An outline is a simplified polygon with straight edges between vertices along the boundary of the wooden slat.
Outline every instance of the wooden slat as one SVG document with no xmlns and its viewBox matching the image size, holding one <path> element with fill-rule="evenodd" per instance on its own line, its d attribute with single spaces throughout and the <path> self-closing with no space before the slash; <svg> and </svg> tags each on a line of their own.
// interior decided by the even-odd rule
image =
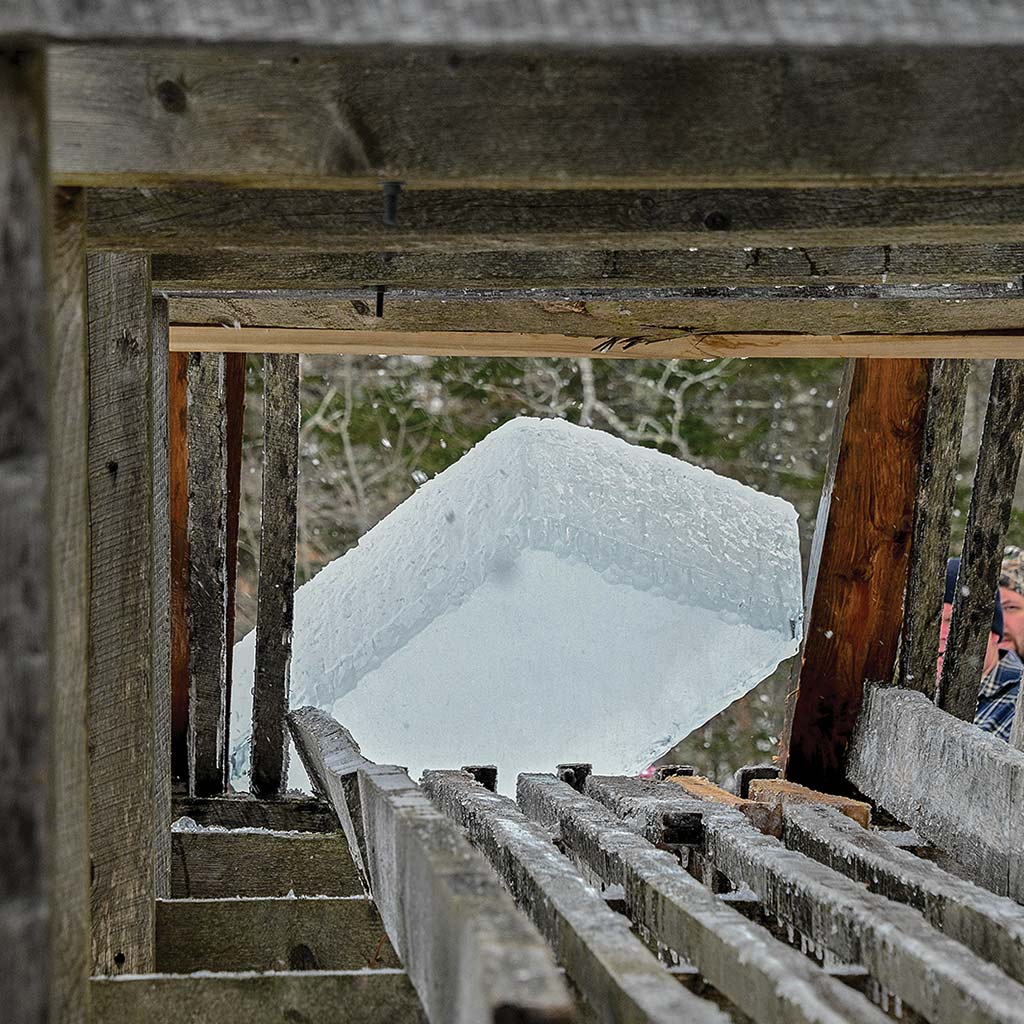
<svg viewBox="0 0 1024 1024">
<path fill-rule="evenodd" d="M 426 1024 L 418 999 L 404 972 L 392 969 L 369 972 L 334 972 L 226 973 L 207 975 L 152 975 L 120 979 L 94 978 L 90 985 L 96 1024 L 192 1024 L 197 1021 L 245 1020 L 248 1024 L 279 1024 L 283 1021 L 312 1021 L 333 1024 Z"/>
<path fill-rule="evenodd" d="M 286 780 L 289 739 L 286 717 L 288 710 L 297 532 L 297 502 L 300 364 L 298 355 L 266 355 L 264 362 L 264 440 L 258 602 L 255 648 L 255 674 L 251 760 L 251 790 L 256 796 L 273 797 L 282 791 Z"/>
<path fill-rule="evenodd" d="M 171 753 L 172 777 L 175 783 L 187 788 L 189 779 L 189 689 L 188 586 L 188 411 L 187 407 L 188 353 L 172 351 L 169 356 L 168 381 L 170 552 L 171 725 Z"/>
<path fill-rule="evenodd" d="M 797 805 L 829 806 L 865 829 L 870 828 L 871 814 L 870 804 L 859 800 L 815 791 L 783 779 L 751 780 L 749 788 L 750 799 L 782 807 L 784 817 L 786 808 Z"/>
<path fill-rule="evenodd" d="M 341 827 L 333 810 L 328 804 L 316 799 L 291 795 L 268 801 L 256 800 L 248 794 L 230 794 L 223 797 L 207 798 L 176 796 L 173 800 L 172 816 L 175 820 L 186 815 L 202 826 L 220 826 L 228 829 L 259 828 L 275 831 L 334 832 Z"/>
<path fill-rule="evenodd" d="M 851 50 L 828 46 L 729 53 L 689 49 L 584 53 L 574 32 L 571 50 L 545 50 L 492 52 L 476 47 L 452 54 L 449 37 L 436 49 L 353 49 L 340 54 L 227 53 L 203 49 L 55 48 L 50 79 L 55 173 L 58 184 L 152 184 L 205 181 L 262 187 L 377 187 L 381 180 L 414 182 L 421 186 L 494 185 L 529 187 L 801 183 L 831 183 L 894 178 L 905 181 L 1019 180 L 1024 168 L 1024 142 L 1004 128 L 1024 116 L 1020 48 L 1004 43 L 979 50 L 913 47 L 898 53 L 867 45 Z M 884 23 L 892 12 L 874 2 L 871 13 Z M 991 104 L 992 81 L 1002 84 L 1002 103 Z M 691 26 L 707 20 L 695 13 Z"/>
<path fill-rule="evenodd" d="M 88 259 L 89 344 L 89 460 L 90 578 L 89 803 L 92 891 L 93 974 L 140 973 L 153 968 L 155 792 L 153 656 L 154 541 L 153 532 L 153 409 L 148 256 L 93 254 Z"/>
<path fill-rule="evenodd" d="M 736 811 L 716 804 L 700 803 L 704 834 L 702 854 L 735 885 L 747 884 L 762 901 L 765 913 L 779 917 L 815 943 L 824 946 L 844 961 L 863 965 L 881 985 L 934 1024 L 961 1024 L 964 1020 L 1024 1022 L 1024 987 L 955 941 L 933 929 L 915 909 L 892 902 L 757 831 Z M 627 806 L 633 801 L 629 789 L 634 789 L 647 809 L 693 808 L 693 802 L 677 795 L 681 790 L 665 782 L 631 787 L 632 780 L 613 780 L 610 787 L 602 777 L 590 777 L 585 792 L 607 805 Z"/>
<path fill-rule="evenodd" d="M 964 542 L 937 702 L 942 708 L 967 721 L 974 720 L 997 592 L 1004 539 L 1009 524 L 1024 440 L 1024 364 L 1007 360 L 996 360 L 964 535 Z"/>
<path fill-rule="evenodd" d="M 422 786 L 437 806 L 462 827 L 476 847 L 482 851 L 522 908 L 548 940 L 570 979 L 586 998 L 596 1018 L 609 1024 L 689 1020 L 720 1024 L 729 1019 L 711 1003 L 697 997 L 680 986 L 633 933 L 627 919 L 613 911 L 551 842 L 551 833 L 528 819 L 509 798 L 488 791 L 464 772 L 426 772 Z"/>
<path fill-rule="evenodd" d="M 388 941 L 378 913 L 367 896 L 336 898 L 312 897 L 262 899 L 161 900 L 157 902 L 156 963 L 158 972 L 185 974 L 200 971 L 348 970 L 401 967 Z"/>
<path fill-rule="evenodd" d="M 227 782 L 227 761 L 225 755 L 226 709 L 226 429 L 223 355 L 194 353 L 189 356 L 188 375 L 188 603 L 189 646 L 189 793 L 206 797 L 224 792 Z"/>
<path fill-rule="evenodd" d="M 572 1001 L 540 934 L 518 911 L 485 862 L 453 824 L 434 807 L 402 768 L 370 764 L 347 732 L 324 713 L 308 707 L 288 715 L 297 748 L 311 779 L 351 829 L 350 801 L 359 808 L 358 820 L 374 899 L 396 952 L 402 960 L 431 1020 L 459 1024 L 520 1018 L 540 1022 L 573 1020 Z M 349 783 L 353 773 L 359 789 L 356 794 Z"/>
<path fill-rule="evenodd" d="M 363 888 L 344 839 L 338 835 L 204 831 L 200 832 L 174 831 L 172 835 L 172 897 L 178 898 L 283 897 L 289 894 L 341 896 L 363 895 Z"/>
<path fill-rule="evenodd" d="M 937 359 L 929 365 L 929 391 L 921 449 L 911 542 L 903 628 L 900 647 L 897 680 L 900 686 L 919 690 L 930 697 L 936 694 L 936 659 L 944 590 L 946 560 L 949 554 L 950 530 L 959 460 L 969 368 L 969 361 L 956 359 Z"/>
<path fill-rule="evenodd" d="M 934 706 L 927 698 L 910 690 L 871 688 L 850 753 L 847 772 L 852 783 L 868 797 L 916 830 L 922 837 L 953 856 L 969 878 L 995 892 L 1024 900 L 1024 805 L 1019 801 L 1024 791 L 1024 754 Z"/>
<path fill-rule="evenodd" d="M 778 836 L 781 832 L 781 813 L 778 807 L 752 799 L 741 798 L 712 783 L 706 778 L 699 776 L 688 777 L 678 776 L 667 780 L 678 786 L 689 796 L 697 800 L 713 801 L 741 812 L 758 830 Z"/>
<path fill-rule="evenodd" d="M 574 859 L 595 873 L 607 885 L 623 885 L 631 919 L 696 966 L 705 978 L 751 1019 L 805 1024 L 832 1019 L 880 1023 L 886 1018 L 863 997 L 830 978 L 806 957 L 773 938 L 764 928 L 752 923 L 687 873 L 670 853 L 658 850 L 597 802 L 549 775 L 520 775 L 516 801 L 533 818 L 553 828 Z"/>
<path fill-rule="evenodd" d="M 802 661 L 797 663 L 798 681 L 787 703 L 787 719 L 779 758 L 786 778 L 816 789 L 837 793 L 846 784 L 843 770 L 846 748 L 856 722 L 866 681 L 891 681 L 901 625 L 914 504 L 928 388 L 927 364 L 922 360 L 855 360 L 846 371 L 837 408 L 836 424 L 808 571 Z"/>
<path fill-rule="evenodd" d="M 784 842 L 789 847 L 810 856 L 886 897 L 904 902 L 920 911 L 933 926 L 995 964 L 1018 981 L 1024 981 L 1024 909 L 1018 903 L 992 893 L 941 869 L 936 865 L 896 847 L 875 832 L 859 827 L 834 810 L 827 807 L 789 804 L 785 809 Z"/>
</svg>

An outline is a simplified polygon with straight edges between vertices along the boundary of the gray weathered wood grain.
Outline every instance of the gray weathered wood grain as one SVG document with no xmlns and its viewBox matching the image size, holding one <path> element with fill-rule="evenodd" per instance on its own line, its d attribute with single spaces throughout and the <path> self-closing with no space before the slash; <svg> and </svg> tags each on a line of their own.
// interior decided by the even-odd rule
<svg viewBox="0 0 1024 1024">
<path fill-rule="evenodd" d="M 1024 445 L 1024 364 L 1015 360 L 997 360 L 994 369 L 968 515 L 950 629 L 937 698 L 939 706 L 967 722 L 974 720 L 996 598 L 1004 540 L 1010 520 L 1014 492 Z"/>
<path fill-rule="evenodd" d="M 936 663 L 945 578 L 945 565 L 949 553 L 950 527 L 961 443 L 969 366 L 967 360 L 939 359 L 930 363 L 928 401 L 920 456 L 904 610 L 904 622 L 897 668 L 898 685 L 918 690 L 931 697 L 936 693 Z"/>
<path fill-rule="evenodd" d="M 155 817 L 153 649 L 153 408 L 148 257 L 136 254 L 91 254 L 88 259 L 89 354 L 90 403 L 88 437 L 90 547 L 89 802 L 92 899 L 93 974 L 139 973 L 152 969 L 155 885 L 154 873 Z"/>
<path fill-rule="evenodd" d="M 96 1020 L 109 1024 L 193 1024 L 197 1021 L 245 1020 L 249 1024 L 279 1024 L 283 1022 L 314 1021 L 333 1024 L 426 1024 L 417 996 L 404 972 L 392 969 L 369 972 L 335 972 L 223 973 L 204 976 L 156 974 L 129 978 L 94 978 L 90 985 Z"/>
<path fill-rule="evenodd" d="M 326 971 L 400 967 L 375 907 L 367 897 L 358 896 L 339 898 L 312 897 L 257 899 L 158 900 L 157 904 L 156 965 L 159 973 L 187 974 L 196 971 L 270 971 L 307 970 Z"/>
<path fill-rule="evenodd" d="M 261 54 L 198 49 L 55 48 L 50 79 L 55 178 L 58 184 L 152 184 L 202 181 L 261 187 L 377 186 L 382 179 L 434 185 L 564 186 L 813 183 L 890 178 L 936 183 L 943 179 L 1018 178 L 1024 166 L 1024 140 L 1003 129 L 1024 115 L 1024 71 L 1018 50 L 1008 44 L 981 49 L 909 48 L 903 50 L 818 48 L 753 52 L 630 52 L 449 50 L 448 43 L 438 49 Z M 1000 104 L 991 102 L 992 81 L 1001 83 Z"/>
<path fill-rule="evenodd" d="M 870 688 L 846 766 L 849 779 L 860 791 L 913 828 L 927 840 L 951 855 L 970 879 L 996 893 L 1008 895 L 1020 901 L 1024 896 L 1024 809 L 1017 796 L 1024 782 L 1024 753 L 935 707 L 927 698 L 910 690 Z"/>
<path fill-rule="evenodd" d="M 555 830 L 564 849 L 608 885 L 623 885 L 630 917 L 691 963 L 740 1010 L 753 1019 L 800 1022 L 842 1020 L 880 1023 L 887 1018 L 863 997 L 832 978 L 803 955 L 772 937 L 765 929 L 751 922 L 686 872 L 672 855 L 655 847 L 600 804 L 550 775 L 519 775 L 516 802 L 532 818 Z"/>
<path fill-rule="evenodd" d="M 720 1023 L 728 1019 L 715 1006 L 682 988 L 631 931 L 629 921 L 608 907 L 601 895 L 589 885 L 553 843 L 551 833 L 526 817 L 509 798 L 485 789 L 465 772 L 426 771 L 422 786 L 435 804 L 463 828 L 474 845 L 482 851 L 521 907 L 550 942 L 567 975 L 586 998 L 598 1019 L 610 1024 L 688 1020 Z"/>
<path fill-rule="evenodd" d="M 300 895 L 350 896 L 363 894 L 363 889 L 344 838 L 336 834 L 270 834 L 239 831 L 174 832 L 172 836 L 171 895 L 176 898 L 282 897 L 291 892 Z"/>
<path fill-rule="evenodd" d="M 287 720 L 292 636 L 297 530 L 297 507 L 300 364 L 298 355 L 269 355 L 264 357 L 264 438 L 257 621 L 256 625 L 251 762 L 251 790 L 258 797 L 271 797 L 281 793 L 286 778 L 289 740 Z"/>
<path fill-rule="evenodd" d="M 189 356 L 187 436 L 190 440 L 188 463 L 188 592 L 189 662 L 189 790 L 192 795 L 209 796 L 221 793 L 226 789 L 227 776 L 224 737 L 227 725 L 226 684 L 227 573 L 226 568 L 226 433 L 224 387 L 224 355 L 216 353 L 194 353 Z"/>
<path fill-rule="evenodd" d="M 192 818 L 197 824 L 205 826 L 220 826 L 228 829 L 263 828 L 273 831 L 336 832 L 340 826 L 333 809 L 325 802 L 310 797 L 291 795 L 268 801 L 258 800 L 247 794 L 229 794 L 222 797 L 206 798 L 175 796 L 172 802 L 172 821 L 184 816 Z"/>
</svg>

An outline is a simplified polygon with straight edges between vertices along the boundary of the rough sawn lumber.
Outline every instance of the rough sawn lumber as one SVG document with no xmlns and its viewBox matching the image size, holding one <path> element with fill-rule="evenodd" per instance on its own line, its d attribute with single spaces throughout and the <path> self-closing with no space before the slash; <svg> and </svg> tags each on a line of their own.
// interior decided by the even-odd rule
<svg viewBox="0 0 1024 1024">
<path fill-rule="evenodd" d="M 242 793 L 210 798 L 175 796 L 172 803 L 172 820 L 186 816 L 203 826 L 220 826 L 227 829 L 261 828 L 273 831 L 285 831 L 327 833 L 337 831 L 340 826 L 336 816 L 330 805 L 318 799 L 294 794 L 267 801 L 254 799 L 251 795 Z"/>
</svg>

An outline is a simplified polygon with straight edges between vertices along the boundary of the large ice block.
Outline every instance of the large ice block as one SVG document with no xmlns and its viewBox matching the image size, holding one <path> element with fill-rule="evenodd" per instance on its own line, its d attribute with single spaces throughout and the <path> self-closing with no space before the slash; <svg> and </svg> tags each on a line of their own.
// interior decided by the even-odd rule
<svg viewBox="0 0 1024 1024">
<path fill-rule="evenodd" d="M 551 770 L 557 761 L 591 761 L 599 773 L 634 773 L 763 679 L 798 648 L 802 617 L 801 578 L 796 510 L 788 503 L 659 452 L 559 420 L 518 419 L 501 426 L 452 466 L 422 487 L 296 593 L 290 703 L 319 705 L 348 727 L 372 760 L 405 765 L 415 774 L 426 768 L 495 762 L 502 788 L 513 789 L 517 772 Z M 247 771 L 254 647 L 253 633 L 236 645 L 233 670 L 232 761 L 237 786 Z M 292 755 L 290 785 L 307 785 L 300 763 Z"/>
</svg>

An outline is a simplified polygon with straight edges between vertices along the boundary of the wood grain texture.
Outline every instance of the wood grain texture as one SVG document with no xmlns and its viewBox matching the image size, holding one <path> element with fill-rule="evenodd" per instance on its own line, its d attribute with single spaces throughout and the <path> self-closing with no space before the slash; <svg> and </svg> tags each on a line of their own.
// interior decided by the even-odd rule
<svg viewBox="0 0 1024 1024">
<path fill-rule="evenodd" d="M 268 354 L 264 360 L 264 438 L 257 621 L 256 625 L 251 764 L 251 791 L 259 797 L 271 797 L 281 793 L 286 779 L 289 738 L 286 717 L 288 711 L 297 531 L 298 446 L 300 419 L 300 356 Z"/>
<path fill-rule="evenodd" d="M 830 807 L 842 815 L 849 818 L 862 828 L 869 829 L 871 821 L 871 807 L 867 802 L 815 791 L 783 779 L 756 779 L 750 781 L 749 792 L 750 799 L 783 807 L 783 818 L 788 807 L 808 805 Z"/>
<path fill-rule="evenodd" d="M 89 418 L 90 598 L 89 777 L 92 897 L 93 974 L 139 973 L 152 969 L 154 917 L 154 811 L 153 566 L 153 410 L 148 257 L 133 254 L 91 254 L 88 260 L 90 414 Z"/>
<path fill-rule="evenodd" d="M 742 813 L 758 830 L 768 834 L 777 835 L 781 834 L 781 811 L 775 806 L 752 799 L 741 798 L 712 783 L 706 778 L 699 776 L 674 776 L 666 780 L 677 786 L 693 799 L 718 803 L 732 808 Z"/>
<path fill-rule="evenodd" d="M 221 826 L 228 829 L 261 828 L 273 831 L 336 832 L 340 826 L 333 809 L 326 803 L 311 797 L 287 795 L 275 800 L 257 800 L 248 794 L 230 794 L 223 797 L 205 798 L 174 796 L 172 813 L 174 820 L 184 816 L 190 817 L 201 826 Z"/>
<path fill-rule="evenodd" d="M 170 530 L 171 753 L 172 779 L 177 786 L 187 788 L 189 779 L 189 635 L 188 612 L 188 410 L 187 405 L 188 353 L 170 351 L 168 373 L 169 488 Z"/>
<path fill-rule="evenodd" d="M 239 832 L 176 832 L 172 832 L 172 897 L 181 898 L 283 897 L 289 894 L 342 896 L 363 895 L 363 890 L 343 836 L 310 833 L 270 834 Z"/>
<path fill-rule="evenodd" d="M 153 397 L 152 444 L 153 485 L 152 493 L 153 567 L 152 574 L 152 670 L 154 709 L 154 789 L 155 891 L 157 898 L 170 895 L 170 841 L 172 774 L 170 576 L 171 540 L 169 424 L 169 341 L 168 312 L 166 300 L 154 298 L 151 304 L 151 392 Z"/>
<path fill-rule="evenodd" d="M 897 674 L 898 686 L 921 691 L 933 699 L 937 688 L 936 663 L 945 580 L 945 565 L 949 554 L 951 517 L 954 501 L 970 365 L 966 360 L 936 359 L 929 365 L 929 388 L 917 483 L 902 633 Z"/>
<path fill-rule="evenodd" d="M 188 974 L 197 971 L 349 970 L 400 967 L 373 903 L 365 896 L 335 898 L 311 897 L 253 899 L 163 900 L 157 902 L 157 970 L 162 973 Z"/>
<path fill-rule="evenodd" d="M 1024 897 L 1024 807 L 1019 800 L 1024 788 L 1024 754 L 933 705 L 923 694 L 896 688 L 871 687 L 851 749 L 847 768 L 850 780 L 861 792 L 953 857 L 968 878 L 998 894 L 1010 895 L 1020 903 Z"/>
<path fill-rule="evenodd" d="M 629 919 L 616 913 L 553 844 L 551 832 L 528 819 L 510 798 L 486 790 L 464 771 L 427 771 L 422 786 L 437 807 L 466 831 L 473 844 L 481 850 L 520 906 L 549 941 L 566 973 L 585 997 L 598 1019 L 609 1024 L 636 1024 L 685 1020 L 721 1024 L 729 1018 L 711 1003 L 693 995 L 675 981 L 631 929 Z"/>
<path fill-rule="evenodd" d="M 570 186 L 812 183 L 891 178 L 928 182 L 989 177 L 1019 179 L 1024 169 L 1024 140 L 1003 130 L 1024 115 L 1021 54 L 1008 45 L 976 50 L 906 48 L 897 55 L 882 49 L 798 49 L 781 52 L 594 52 L 451 50 L 351 50 L 342 54 L 254 54 L 201 49 L 54 48 L 50 79 L 55 179 L 60 184 L 154 184 L 204 181 L 263 187 L 377 186 L 382 179 L 434 185 Z M 991 103 L 991 82 L 1000 81 L 1002 103 Z"/>
<path fill-rule="evenodd" d="M 824 792 L 841 792 L 846 783 L 843 768 L 847 746 L 857 720 L 865 683 L 892 679 L 900 630 L 928 386 L 927 363 L 910 359 L 885 361 L 855 360 L 845 374 L 808 572 L 803 648 L 797 685 L 789 698 L 780 761 L 786 778 Z"/>
<path fill-rule="evenodd" d="M 192 1024 L 197 1021 L 245 1020 L 249 1024 L 279 1024 L 283 1021 L 312 1021 L 335 1024 L 427 1024 L 417 997 L 404 971 L 382 970 L 371 972 L 286 972 L 266 974 L 246 973 L 225 973 L 202 977 L 160 974 L 121 979 L 93 978 L 90 987 L 97 1020 L 109 1024 Z"/>
<path fill-rule="evenodd" d="M 1014 493 L 1024 444 L 1024 363 L 998 359 L 994 369 L 965 532 L 950 629 L 937 698 L 939 706 L 965 721 L 973 721 L 978 707 L 978 695 L 997 592 L 1004 540 L 1010 520 Z"/>
<path fill-rule="evenodd" d="M 207 797 L 225 792 L 227 783 L 227 761 L 225 757 L 226 707 L 226 618 L 227 614 L 226 537 L 226 446 L 224 355 L 191 353 L 188 361 L 188 539 L 189 711 L 189 794 Z"/>
<path fill-rule="evenodd" d="M 53 734 L 53 780 L 55 833 L 53 850 L 54 892 L 54 962 L 60 966 L 53 976 L 54 1022 L 84 1024 L 88 1016 L 87 980 L 91 972 L 90 929 L 87 715 L 89 647 L 88 358 L 84 195 L 79 191 L 58 190 L 55 197 L 53 234 L 51 406 L 60 412 L 52 427 L 50 506 L 54 569 L 53 614 L 62 641 L 54 647 Z"/>
</svg>

